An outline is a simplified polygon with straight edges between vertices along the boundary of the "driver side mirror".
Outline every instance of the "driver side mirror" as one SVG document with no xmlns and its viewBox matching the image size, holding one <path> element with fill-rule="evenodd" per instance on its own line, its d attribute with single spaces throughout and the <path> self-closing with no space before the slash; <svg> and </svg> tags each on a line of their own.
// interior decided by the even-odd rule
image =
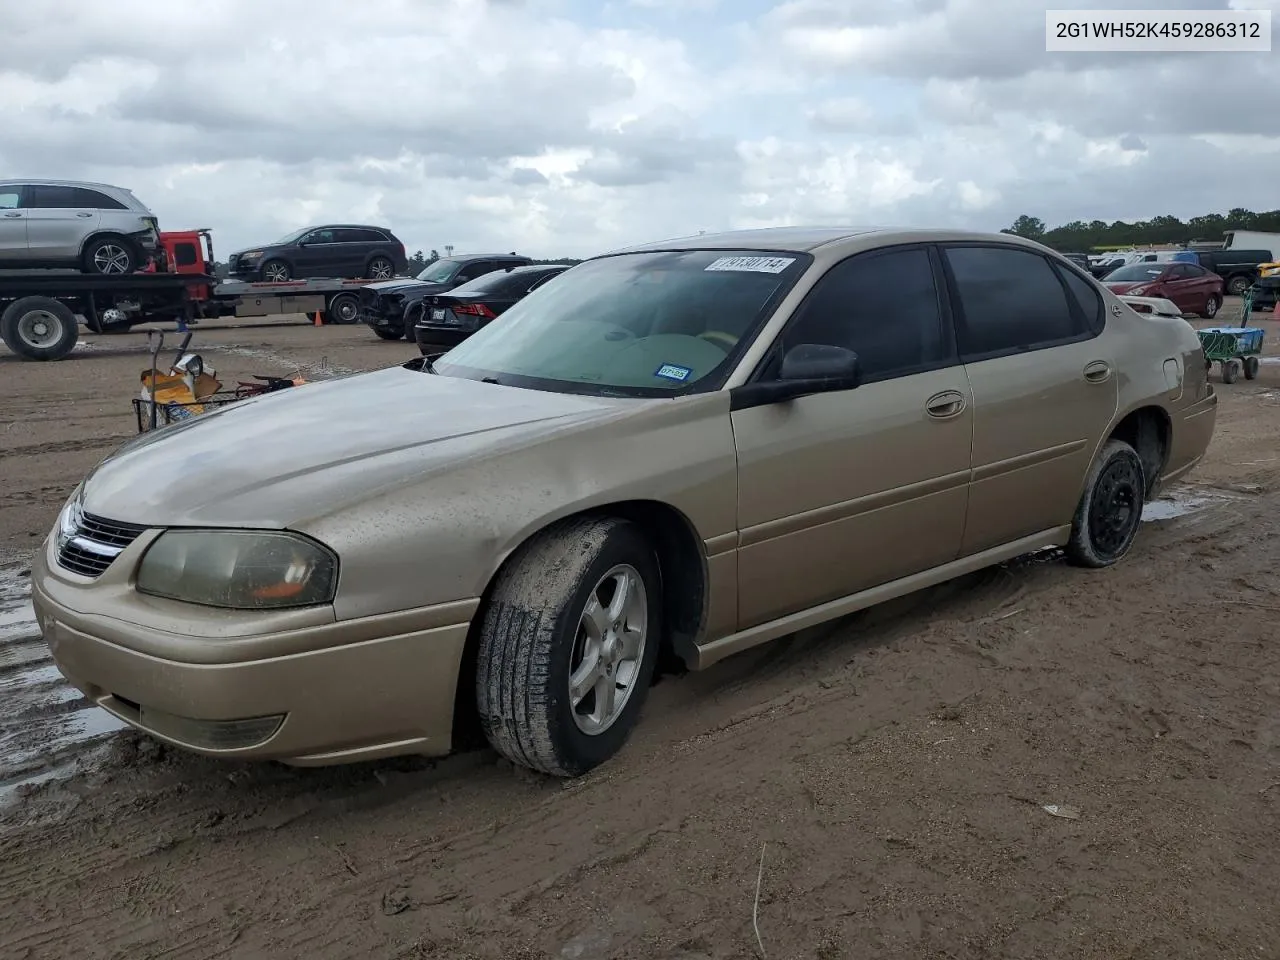
<svg viewBox="0 0 1280 960">
<path fill-rule="evenodd" d="M 822 344 L 799 344 L 784 353 L 777 379 L 746 384 L 733 390 L 731 398 L 731 410 L 781 402 L 812 394 L 849 390 L 859 386 L 861 378 L 860 363 L 857 353 L 842 347 Z"/>
</svg>

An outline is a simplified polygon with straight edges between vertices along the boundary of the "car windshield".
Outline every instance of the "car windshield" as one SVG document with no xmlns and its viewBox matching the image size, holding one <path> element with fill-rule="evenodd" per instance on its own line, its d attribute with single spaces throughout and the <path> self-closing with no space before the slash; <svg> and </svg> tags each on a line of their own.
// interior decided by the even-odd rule
<svg viewBox="0 0 1280 960">
<path fill-rule="evenodd" d="M 302 237 L 306 233 L 312 229 L 308 227 L 293 231 L 277 241 L 272 245 L 281 245 L 291 243 Z"/>
<path fill-rule="evenodd" d="M 461 265 L 457 260 L 441 259 L 432 262 L 416 276 L 417 280 L 432 283 L 446 283 L 457 271 Z"/>
<path fill-rule="evenodd" d="M 458 296 L 496 294 L 505 292 L 508 288 L 513 290 L 533 282 L 529 272 L 517 269 L 500 269 L 471 280 L 453 289 L 451 295 Z"/>
<path fill-rule="evenodd" d="M 1108 282 L 1151 282 L 1163 274 L 1166 268 L 1166 264 L 1148 263 L 1133 263 L 1119 268 L 1109 273 L 1104 279 Z"/>
<path fill-rule="evenodd" d="M 434 369 L 441 374 L 492 380 L 506 385 L 564 392 L 658 398 L 680 392 L 716 389 L 777 301 L 813 261 L 807 254 L 725 250 L 648 252 L 614 255 L 584 262 L 536 290 L 494 321 L 434 362 Z"/>
</svg>

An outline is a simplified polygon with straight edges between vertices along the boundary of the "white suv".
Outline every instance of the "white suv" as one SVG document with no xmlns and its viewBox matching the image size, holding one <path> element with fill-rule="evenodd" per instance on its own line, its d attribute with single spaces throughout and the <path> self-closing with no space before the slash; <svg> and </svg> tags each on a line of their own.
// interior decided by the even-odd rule
<svg viewBox="0 0 1280 960">
<path fill-rule="evenodd" d="M 0 269 L 47 268 L 75 268 L 85 273 L 108 275 L 130 274 L 145 265 L 159 246 L 158 222 L 154 214 L 127 189 L 98 183 L 46 180 L 0 180 Z"/>
</svg>

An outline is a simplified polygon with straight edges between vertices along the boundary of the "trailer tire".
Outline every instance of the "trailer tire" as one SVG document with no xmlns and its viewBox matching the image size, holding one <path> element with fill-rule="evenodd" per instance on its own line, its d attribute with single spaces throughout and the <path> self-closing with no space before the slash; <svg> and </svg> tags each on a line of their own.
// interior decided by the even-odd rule
<svg viewBox="0 0 1280 960">
<path fill-rule="evenodd" d="M 331 298 L 326 309 L 327 322 L 334 324 L 353 324 L 358 320 L 360 311 L 359 302 L 354 293 L 339 293 Z"/>
<path fill-rule="evenodd" d="M 44 297 L 32 296 L 19 299 L 8 306 L 0 317 L 0 338 L 11 351 L 26 360 L 50 361 L 61 359 L 72 350 L 78 338 L 78 326 L 74 313 L 61 301 Z"/>
</svg>

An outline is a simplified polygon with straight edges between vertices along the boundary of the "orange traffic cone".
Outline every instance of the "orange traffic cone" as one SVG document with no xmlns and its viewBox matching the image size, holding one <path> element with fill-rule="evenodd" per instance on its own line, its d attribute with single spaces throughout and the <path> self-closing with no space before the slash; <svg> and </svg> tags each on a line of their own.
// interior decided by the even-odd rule
<svg viewBox="0 0 1280 960">
<path fill-rule="evenodd" d="M 1277 298 L 1275 305 L 1273 309 L 1273 316 L 1280 320 L 1280 298 Z"/>
<path fill-rule="evenodd" d="M 318 327 L 323 325 L 323 321 L 321 311 L 317 310 L 314 315 L 314 319 L 313 324 Z"/>
</svg>

